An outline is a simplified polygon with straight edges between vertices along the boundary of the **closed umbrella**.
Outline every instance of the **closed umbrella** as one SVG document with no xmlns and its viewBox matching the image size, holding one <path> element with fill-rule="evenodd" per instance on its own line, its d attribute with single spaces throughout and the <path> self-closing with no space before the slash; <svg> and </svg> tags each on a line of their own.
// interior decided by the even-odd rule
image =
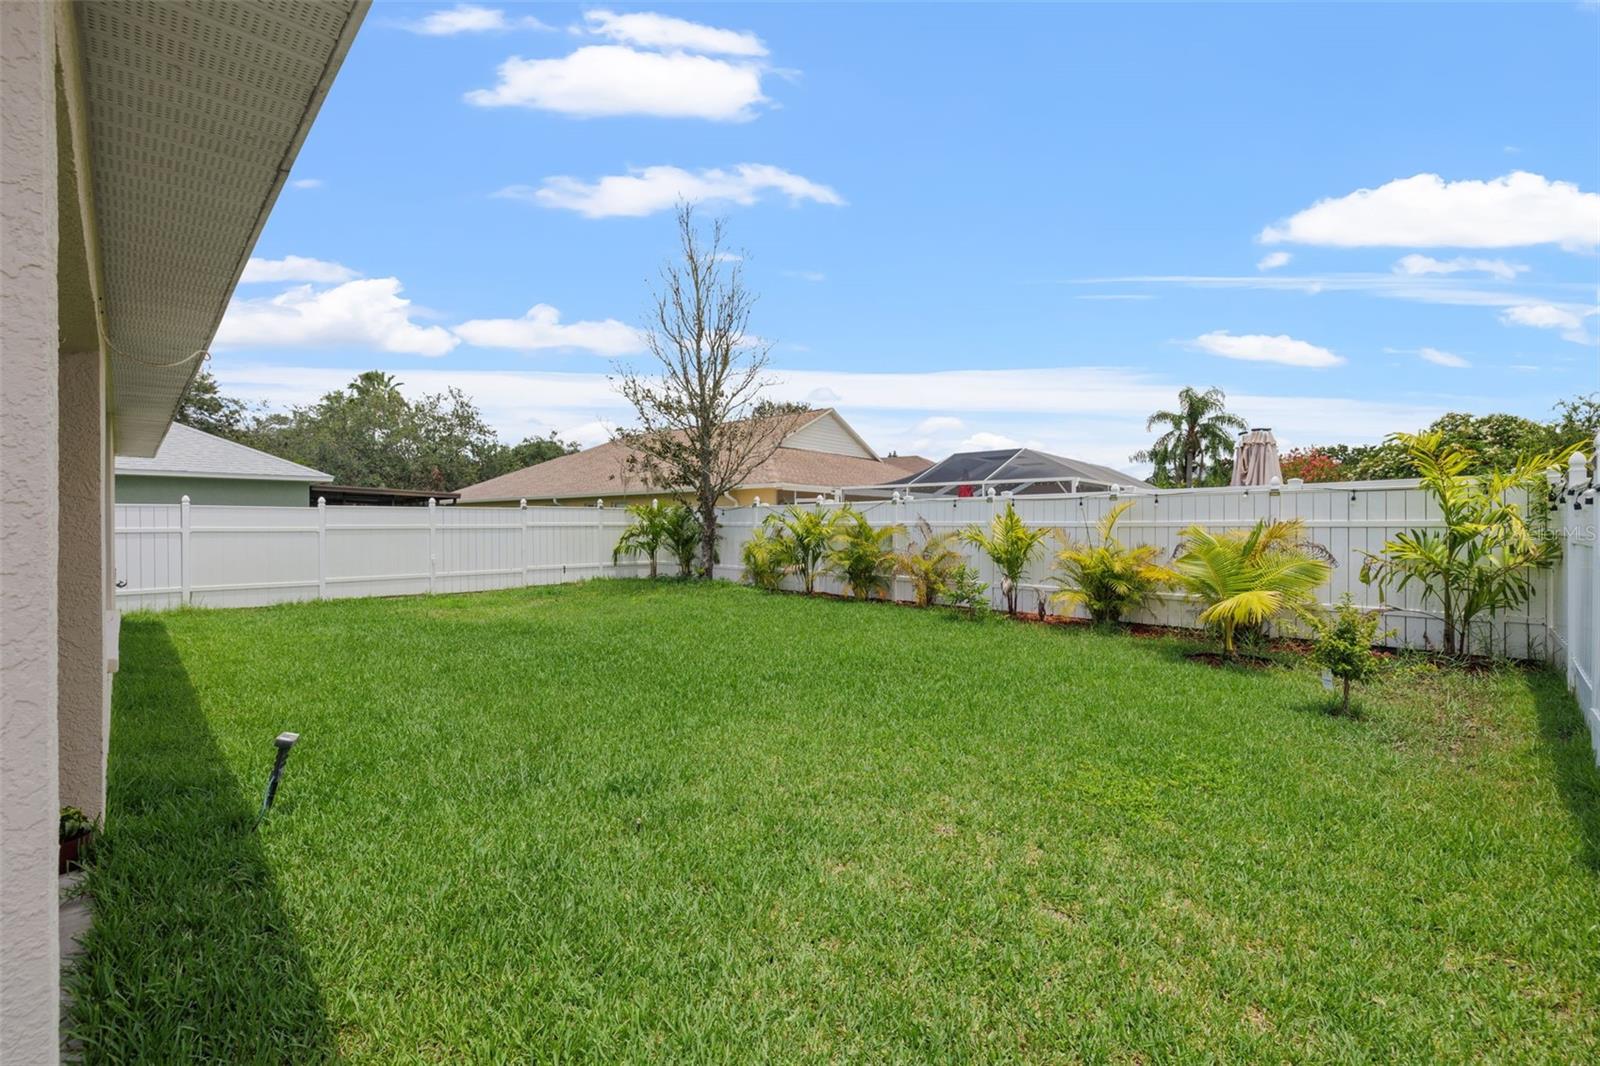
<svg viewBox="0 0 1600 1066">
<path fill-rule="evenodd" d="M 1241 436 L 1236 451 L 1231 484 L 1237 486 L 1267 486 L 1275 480 L 1281 483 L 1282 475 L 1276 440 L 1270 428 L 1253 428 Z"/>
</svg>

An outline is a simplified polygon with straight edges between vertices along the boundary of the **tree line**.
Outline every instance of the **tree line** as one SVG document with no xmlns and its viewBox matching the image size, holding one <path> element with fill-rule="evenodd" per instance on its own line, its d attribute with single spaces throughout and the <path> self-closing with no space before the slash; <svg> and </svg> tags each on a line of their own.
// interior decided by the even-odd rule
<svg viewBox="0 0 1600 1066">
<path fill-rule="evenodd" d="M 177 412 L 176 421 L 327 473 L 336 484 L 433 491 L 454 490 L 577 450 L 577 445 L 554 436 L 528 437 L 515 444 L 504 443 L 467 396 L 455 387 L 408 401 L 394 376 L 377 370 L 362 372 L 346 386 L 327 393 L 313 404 L 292 407 L 288 412 L 271 412 L 224 393 L 210 372 L 202 370 L 190 387 Z"/>
<path fill-rule="evenodd" d="M 1244 418 L 1227 410 L 1225 393 L 1219 388 L 1197 389 L 1181 388 L 1176 408 L 1151 413 L 1146 429 L 1162 431 L 1150 447 L 1131 456 L 1130 461 L 1152 464 L 1151 483 L 1161 488 L 1223 486 L 1231 481 L 1237 434 L 1249 427 Z M 1445 414 L 1418 432 L 1438 435 L 1442 447 L 1461 449 L 1471 457 L 1470 475 L 1515 468 L 1526 456 L 1559 453 L 1573 446 L 1586 447 L 1600 428 L 1600 391 L 1556 403 L 1551 419 L 1541 421 L 1504 413 L 1482 415 L 1454 412 Z M 1334 444 L 1291 449 L 1280 456 L 1284 480 L 1297 476 L 1308 482 L 1320 482 L 1414 478 L 1424 475 L 1413 452 L 1398 432 L 1382 443 L 1366 445 Z"/>
</svg>

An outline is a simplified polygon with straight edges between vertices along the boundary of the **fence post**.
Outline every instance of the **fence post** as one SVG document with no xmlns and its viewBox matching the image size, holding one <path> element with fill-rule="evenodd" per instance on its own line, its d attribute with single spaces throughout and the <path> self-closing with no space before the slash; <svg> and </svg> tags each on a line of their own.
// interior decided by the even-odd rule
<svg viewBox="0 0 1600 1066">
<path fill-rule="evenodd" d="M 1586 654 L 1581 645 L 1578 613 L 1582 598 L 1580 567 L 1576 565 L 1576 555 L 1580 551 L 1579 538 L 1581 522 L 1565 495 L 1562 500 L 1562 525 L 1565 536 L 1562 547 L 1565 590 L 1563 609 L 1563 637 L 1566 648 L 1566 679 L 1569 690 L 1575 691 L 1580 660 Z M 1588 479 L 1585 458 L 1581 452 L 1574 452 L 1569 459 L 1565 494 L 1575 500 Z"/>
<path fill-rule="evenodd" d="M 603 578 L 606 574 L 606 554 L 604 548 L 605 535 L 604 530 L 604 504 L 603 499 L 596 502 L 596 525 L 597 537 L 596 542 L 599 556 L 598 575 Z"/>
<path fill-rule="evenodd" d="M 522 532 L 519 540 L 522 557 L 522 579 L 525 587 L 530 584 L 531 569 L 533 556 L 532 541 L 532 517 L 525 497 L 518 501 L 522 525 Z"/>
<path fill-rule="evenodd" d="M 325 497 L 319 496 L 316 503 L 318 518 L 318 599 L 325 599 L 327 590 L 326 513 L 326 504 Z"/>
<path fill-rule="evenodd" d="M 190 604 L 192 596 L 191 588 L 191 501 L 189 496 L 184 494 L 180 499 L 180 570 L 181 600 L 184 605 Z"/>
<path fill-rule="evenodd" d="M 436 577 L 437 565 L 436 552 L 437 530 L 437 515 L 436 500 L 430 497 L 427 503 L 428 525 L 428 591 L 431 595 L 436 589 Z"/>
</svg>

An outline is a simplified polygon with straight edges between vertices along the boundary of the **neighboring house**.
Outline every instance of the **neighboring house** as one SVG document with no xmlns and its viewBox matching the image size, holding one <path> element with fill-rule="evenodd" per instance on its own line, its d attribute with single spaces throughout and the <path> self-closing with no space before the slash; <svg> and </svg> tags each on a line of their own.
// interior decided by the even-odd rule
<svg viewBox="0 0 1600 1066">
<path fill-rule="evenodd" d="M 797 418 L 772 455 L 760 464 L 724 501 L 730 505 L 750 505 L 758 499 L 766 504 L 784 504 L 828 494 L 845 485 L 879 484 L 915 473 L 933 464 L 921 457 L 879 456 L 834 409 L 821 409 Z M 667 488 L 649 485 L 640 472 L 632 451 L 620 443 L 609 443 L 553 459 L 459 490 L 459 504 L 517 505 L 520 501 L 582 505 L 636 503 L 652 497 L 681 495 Z"/>
<path fill-rule="evenodd" d="M 195 505 L 266 505 L 307 507 L 314 496 L 311 485 L 329 482 L 330 475 L 182 424 L 173 424 L 153 457 L 117 456 L 115 463 L 115 503 L 178 503 L 185 495 Z"/>
<path fill-rule="evenodd" d="M 61 1020 L 58 825 L 62 805 L 80 806 L 91 818 L 103 817 L 111 683 L 118 655 L 113 528 L 115 456 L 155 458 L 299 150 L 366 11 L 365 0 L 286 0 L 270 4 L 197 2 L 96 3 L 0 1 L 0 465 L 0 1063 L 58 1062 Z"/>
<path fill-rule="evenodd" d="M 1057 456 L 1029 448 L 1011 448 L 957 453 L 910 476 L 880 486 L 877 495 L 887 495 L 893 491 L 908 492 L 915 497 L 940 496 L 966 497 L 1008 492 L 1018 495 L 1056 493 L 1103 492 L 1117 488 L 1151 490 L 1154 486 L 1130 474 L 1086 461 Z"/>
</svg>

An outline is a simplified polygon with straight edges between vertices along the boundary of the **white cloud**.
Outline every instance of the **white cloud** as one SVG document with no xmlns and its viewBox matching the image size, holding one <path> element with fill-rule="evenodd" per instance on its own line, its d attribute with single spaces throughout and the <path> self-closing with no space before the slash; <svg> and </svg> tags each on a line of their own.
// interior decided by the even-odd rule
<svg viewBox="0 0 1600 1066">
<path fill-rule="evenodd" d="M 823 272 L 808 270 L 786 270 L 782 272 L 785 276 L 813 283 L 820 283 L 826 281 L 826 276 Z"/>
<path fill-rule="evenodd" d="M 1203 351 L 1226 358 L 1245 361 L 1266 362 L 1298 367 L 1323 368 L 1341 365 L 1346 361 L 1328 349 L 1283 335 L 1233 335 L 1227 331 L 1213 331 L 1194 339 L 1193 345 Z"/>
<path fill-rule="evenodd" d="M 509 18 L 503 10 L 470 4 L 459 4 L 452 8 L 432 12 L 412 22 L 402 24 L 404 28 L 418 34 L 429 36 L 451 36 L 465 33 L 502 32 L 515 28 L 548 29 L 550 28 L 532 16 Z"/>
<path fill-rule="evenodd" d="M 622 44 L 664 50 L 676 50 L 747 57 L 764 57 L 769 53 L 761 39 L 750 32 L 723 29 L 655 13 L 617 14 L 607 10 L 593 10 L 584 13 L 586 28 L 591 32 Z"/>
<path fill-rule="evenodd" d="M 1011 449 L 1024 447 L 1023 442 L 1007 435 L 984 431 L 972 434 L 959 443 L 956 450 L 961 451 L 970 451 Z"/>
<path fill-rule="evenodd" d="M 1292 257 L 1290 253 L 1282 251 L 1276 251 L 1267 254 L 1258 261 L 1257 269 L 1263 271 L 1276 269 L 1286 265 L 1291 261 Z"/>
<path fill-rule="evenodd" d="M 754 63 L 730 61 L 679 52 L 661 54 L 615 45 L 583 46 L 566 57 L 543 59 L 509 58 L 498 67 L 498 83 L 491 89 L 470 90 L 464 99 L 482 107 L 517 106 L 551 111 L 581 117 L 640 115 L 736 122 L 755 118 L 757 106 L 767 101 L 761 90 L 762 68 Z"/>
<path fill-rule="evenodd" d="M 241 283 L 282 282 L 301 282 L 334 283 L 347 281 L 360 277 L 358 272 L 339 263 L 292 255 L 275 260 L 252 257 L 248 260 L 241 277 Z"/>
<path fill-rule="evenodd" d="M 568 175 L 546 178 L 541 187 L 513 186 L 498 190 L 497 196 L 531 202 L 545 207 L 575 211 L 589 218 L 641 217 L 671 208 L 680 201 L 698 202 L 721 201 L 749 206 L 769 192 L 786 197 L 791 205 L 806 201 L 841 206 L 845 201 L 834 189 L 772 165 L 744 163 L 729 169 L 711 168 L 693 172 L 665 165 L 632 169 L 628 175 L 609 175 L 589 184 Z"/>
<path fill-rule="evenodd" d="M 393 353 L 442 357 L 460 342 L 447 330 L 438 326 L 421 326 L 411 321 L 410 301 L 399 296 L 402 286 L 398 279 L 391 277 L 349 281 L 331 288 L 318 290 L 309 285 L 295 287 L 275 296 L 231 301 L 215 339 L 218 347 L 362 347 Z"/>
<path fill-rule="evenodd" d="M 324 183 L 323 179 L 317 178 L 303 178 L 291 180 L 290 187 L 297 189 L 308 190 L 322 187 Z"/>
<path fill-rule="evenodd" d="M 1468 272 L 1473 273 L 1485 273 L 1504 280 L 1511 280 L 1530 269 L 1525 265 L 1511 263 L 1503 259 L 1494 259 L 1459 257 L 1448 260 L 1441 260 L 1419 254 L 1409 254 L 1397 261 L 1393 268 L 1395 273 L 1413 276 L 1436 274 L 1445 275 Z"/>
<path fill-rule="evenodd" d="M 1468 368 L 1471 364 L 1462 357 L 1449 352 L 1430 347 L 1423 347 L 1416 352 L 1420 358 L 1430 363 L 1444 367 L 1453 368 Z"/>
<path fill-rule="evenodd" d="M 514 319 L 484 319 L 467 321 L 455 327 L 454 333 L 467 343 L 481 347 L 505 348 L 526 351 L 573 348 L 608 356 L 632 354 L 644 350 L 643 338 L 634 328 L 614 319 L 561 324 L 559 311 L 550 305 L 539 304 L 530 309 L 523 317 Z"/>
<path fill-rule="evenodd" d="M 965 425 L 962 419 L 951 416 L 932 416 L 917 423 L 913 431 L 919 434 L 932 434 L 963 429 Z"/>
<path fill-rule="evenodd" d="M 1600 194 L 1582 192 L 1575 183 L 1549 180 L 1537 174 L 1519 171 L 1490 181 L 1464 180 L 1449 183 L 1435 173 L 1394 180 L 1376 189 L 1361 189 L 1344 197 L 1324 199 L 1275 226 L 1265 228 L 1258 239 L 1269 244 L 1284 242 L 1343 247 L 1398 246 L 1505 247 L 1556 244 L 1573 251 L 1600 245 Z"/>
<path fill-rule="evenodd" d="M 1595 341 L 1584 326 L 1587 319 L 1600 313 L 1600 308 L 1575 309 L 1570 307 L 1547 304 L 1527 303 L 1508 307 L 1501 312 L 1501 321 L 1506 324 L 1560 330 L 1563 339 L 1577 344 L 1589 344 Z"/>
</svg>

